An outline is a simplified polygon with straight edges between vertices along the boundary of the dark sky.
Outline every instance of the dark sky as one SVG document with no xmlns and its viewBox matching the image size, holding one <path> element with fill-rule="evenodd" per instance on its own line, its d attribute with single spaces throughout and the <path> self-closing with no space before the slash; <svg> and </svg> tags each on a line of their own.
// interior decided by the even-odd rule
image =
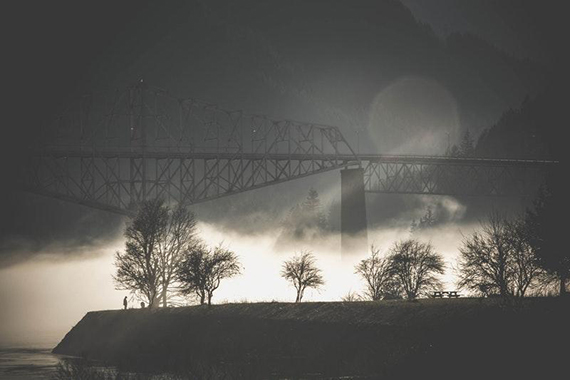
<svg viewBox="0 0 570 380">
<path fill-rule="evenodd" d="M 61 244 L 63 252 L 73 252 L 74 246 L 93 244 L 103 237 L 116 237 L 122 219 L 105 213 L 18 193 L 16 183 L 29 148 L 37 139 L 39 128 L 76 95 L 94 88 L 131 83 L 141 78 L 183 97 L 190 96 L 206 99 L 230 108 L 288 118 L 338 125 L 354 146 L 356 133 L 367 124 L 377 98 L 386 101 L 395 117 L 378 122 L 398 126 L 426 118 L 443 128 L 429 132 L 438 137 L 452 129 L 454 140 L 467 128 L 479 132 L 493 124 L 508 107 L 517 107 L 525 96 L 536 94 L 561 73 L 566 34 L 559 1 L 492 1 L 412 0 L 392 1 L 178 1 L 158 2 L 128 1 L 23 1 L 3 7 L 7 19 L 5 66 L 8 117 L 3 125 L 2 198 L 0 265 L 25 257 L 49 244 Z M 257 192 L 254 198 L 267 201 L 269 214 L 291 207 L 312 183 L 305 181 L 283 187 L 291 195 L 276 203 L 271 189 Z M 395 151 L 407 137 L 386 129 L 379 135 L 367 129 L 369 145 L 362 146 L 365 150 Z M 402 210 L 417 207 L 417 199 L 371 201 L 384 212 L 378 221 L 396 219 Z M 252 213 L 252 197 L 246 194 L 235 199 L 236 217 L 242 218 Z M 219 205 L 200 208 L 204 219 L 220 220 Z M 314 186 L 323 193 L 336 181 L 331 176 L 314 180 Z M 438 138 L 425 153 L 437 154 L 446 142 Z M 445 39 L 456 32 L 474 34 L 476 39 Z M 450 97 L 436 102 L 428 95 L 434 91 Z M 410 111 L 419 112 L 418 119 L 409 119 Z M 411 144 L 411 154 L 424 146 Z M 456 122 L 448 117 L 456 111 Z"/>
</svg>

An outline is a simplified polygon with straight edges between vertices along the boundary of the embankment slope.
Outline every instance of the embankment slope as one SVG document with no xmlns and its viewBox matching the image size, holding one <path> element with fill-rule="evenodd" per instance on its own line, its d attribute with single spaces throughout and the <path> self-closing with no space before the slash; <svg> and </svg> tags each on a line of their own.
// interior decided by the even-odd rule
<svg viewBox="0 0 570 380">
<path fill-rule="evenodd" d="M 53 351 L 57 354 L 79 356 L 123 366 L 163 370 L 181 368 L 198 363 L 238 363 L 271 373 L 317 373 L 337 376 L 343 374 L 373 374 L 404 378 L 422 373 L 437 373 L 441 376 L 463 375 L 486 376 L 492 373 L 497 376 L 522 376 L 556 374 L 565 362 L 570 338 L 570 301 L 555 299 L 526 299 L 515 303 L 488 299 L 441 299 L 437 300 L 333 303 L 251 303 L 159 309 L 155 310 L 141 309 L 90 312 L 69 332 Z"/>
</svg>

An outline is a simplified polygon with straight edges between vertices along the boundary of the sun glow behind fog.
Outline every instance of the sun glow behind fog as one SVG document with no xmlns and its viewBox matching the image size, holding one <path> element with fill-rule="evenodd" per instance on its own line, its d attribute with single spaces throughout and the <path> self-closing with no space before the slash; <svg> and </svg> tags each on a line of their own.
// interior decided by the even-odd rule
<svg viewBox="0 0 570 380">
<path fill-rule="evenodd" d="M 460 122 L 457 102 L 452 93 L 440 83 L 433 79 L 427 77 L 411 76 L 403 76 L 385 87 L 378 93 L 370 104 L 368 116 L 368 131 L 371 141 L 375 146 L 376 152 L 386 154 L 421 154 L 440 155 L 444 153 L 448 143 L 453 143 L 458 140 L 460 131 Z"/>
<path fill-rule="evenodd" d="M 56 331 L 61 336 L 90 311 L 122 308 L 121 300 L 129 292 L 116 290 L 112 278 L 115 268 L 113 263 L 115 251 L 123 249 L 124 242 L 122 238 L 93 252 L 83 254 L 81 259 L 63 260 L 49 254 L 42 255 L 38 259 L 0 270 L 0 336 L 3 340 L 11 336 L 21 337 L 35 334 L 40 331 Z M 368 253 L 357 254 L 349 260 L 340 258 L 340 236 L 332 235 L 311 244 L 293 242 L 277 247 L 278 230 L 254 236 L 246 236 L 218 229 L 215 225 L 200 223 L 199 228 L 202 239 L 211 247 L 221 243 L 238 254 L 243 268 L 242 275 L 223 281 L 213 298 L 213 303 L 238 302 L 265 302 L 278 301 L 293 302 L 296 290 L 280 276 L 282 262 L 305 248 L 312 251 L 324 276 L 325 284 L 321 290 L 306 290 L 304 301 L 338 301 L 349 292 L 363 293 L 363 282 L 354 272 L 354 265 Z M 465 226 L 460 230 L 455 226 L 448 225 L 415 235 L 419 240 L 432 242 L 436 251 L 443 255 L 447 265 L 446 273 L 443 278 L 445 289 L 455 289 L 453 271 L 451 267 L 455 260 L 463 233 L 469 234 L 474 226 Z M 385 228 L 369 232 L 369 244 L 375 244 L 384 254 L 395 241 L 410 237 L 409 228 Z M 130 296 L 131 304 L 137 308 L 138 302 Z"/>
<path fill-rule="evenodd" d="M 352 274 L 352 266 L 342 261 L 339 248 L 340 244 L 340 237 L 335 235 L 321 240 L 315 244 L 289 244 L 285 247 L 274 247 L 279 231 L 272 234 L 245 237 L 219 232 L 211 225 L 201 225 L 202 235 L 206 241 L 216 244 L 223 240 L 223 244 L 238 254 L 243 267 L 243 274 L 225 281 L 215 295 L 214 301 L 222 302 L 245 301 L 251 302 L 260 301 L 293 301 L 295 297 L 295 289 L 280 276 L 283 261 L 291 257 L 302 250 L 309 250 L 313 252 L 316 258 L 318 267 L 322 270 L 325 278 L 325 285 L 322 289 L 316 290 L 308 289 L 303 300 L 310 301 L 337 301 L 350 290 L 358 286 L 358 281 Z"/>
<path fill-rule="evenodd" d="M 223 302 L 294 301 L 295 291 L 280 275 L 282 262 L 302 250 L 310 250 L 315 255 L 318 266 L 321 270 L 326 284 L 319 290 L 307 290 L 304 301 L 339 301 L 350 292 L 363 293 L 363 280 L 354 273 L 354 266 L 370 252 L 342 259 L 340 252 L 340 235 L 332 235 L 313 243 L 290 243 L 283 247 L 275 247 L 278 233 L 244 237 L 239 235 L 220 231 L 211 225 L 200 224 L 201 235 L 208 244 L 215 245 L 221 242 L 239 255 L 243 268 L 242 274 L 234 278 L 224 281 L 214 296 L 214 302 Z M 445 289 L 455 290 L 455 274 L 454 270 L 458 249 L 464 233 L 470 233 L 474 226 L 466 226 L 461 230 L 455 226 L 446 225 L 421 233 L 417 233 L 413 236 L 422 241 L 432 243 L 436 251 L 443 255 L 446 266 L 446 272 L 441 278 Z M 408 228 L 384 228 L 369 232 L 369 242 L 379 248 L 382 253 L 387 253 L 394 242 L 411 236 Z"/>
</svg>

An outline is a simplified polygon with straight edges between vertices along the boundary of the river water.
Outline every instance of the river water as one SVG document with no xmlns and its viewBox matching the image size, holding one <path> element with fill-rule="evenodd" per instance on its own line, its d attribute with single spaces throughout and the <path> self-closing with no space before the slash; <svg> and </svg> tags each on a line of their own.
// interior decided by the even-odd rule
<svg viewBox="0 0 570 380">
<path fill-rule="evenodd" d="M 29 379 L 34 380 L 53 380 L 54 376 L 58 374 L 58 365 L 62 360 L 67 358 L 67 362 L 75 359 L 65 356 L 52 354 L 51 351 L 61 340 L 65 334 L 60 332 L 48 333 L 39 333 L 29 334 L 25 337 L 19 334 L 17 337 L 7 338 L 4 336 L 0 336 L 0 380 L 25 380 Z M 135 379 L 162 380 L 178 379 L 178 377 L 165 374 L 149 375 L 130 373 L 123 373 L 122 379 L 131 376 Z M 114 368 L 102 366 L 96 363 L 92 368 L 107 373 L 116 373 Z M 272 378 L 280 378 L 282 377 L 274 373 Z M 320 378 L 314 374 L 306 378 Z M 75 376 L 68 375 L 63 377 L 73 379 Z M 110 379 L 114 377 L 106 377 Z M 367 377 L 360 377 L 364 379 Z"/>
<path fill-rule="evenodd" d="M 58 364 L 72 362 L 77 364 L 86 363 L 78 359 L 62 355 L 51 354 L 52 349 L 59 343 L 66 332 L 36 333 L 20 334 L 9 337 L 0 335 L 0 380 L 52 380 L 56 378 L 75 380 L 75 375 L 58 370 Z M 168 380 L 174 378 L 165 374 L 151 375 L 136 373 L 122 372 L 118 378 L 129 378 L 153 380 L 153 379 Z M 105 366 L 100 363 L 89 362 L 88 366 L 96 372 L 109 375 L 101 378 L 112 379 L 118 374 L 115 368 Z M 87 373 L 83 372 L 80 377 L 84 378 L 102 379 L 96 375 L 92 377 Z M 95 372 L 89 372 L 92 376 Z"/>
<path fill-rule="evenodd" d="M 50 352 L 64 336 L 59 332 L 52 333 L 40 333 L 30 334 L 25 337 L 21 336 L 8 338 L 3 336 L 0 340 L 0 380 L 45 379 L 50 379 L 55 371 L 61 357 Z"/>
</svg>

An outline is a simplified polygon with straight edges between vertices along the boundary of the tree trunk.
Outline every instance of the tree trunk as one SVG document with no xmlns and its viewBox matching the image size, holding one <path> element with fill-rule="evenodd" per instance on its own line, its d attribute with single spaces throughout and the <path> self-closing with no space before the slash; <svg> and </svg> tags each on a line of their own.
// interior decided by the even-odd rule
<svg viewBox="0 0 570 380">
<path fill-rule="evenodd" d="M 562 297 L 566 296 L 566 276 L 561 276 L 560 279 L 560 284 L 559 293 L 560 297 Z"/>
<path fill-rule="evenodd" d="M 200 295 L 200 304 L 203 305 L 205 304 L 205 294 L 203 293 L 201 294 Z"/>
<path fill-rule="evenodd" d="M 157 307 L 158 307 L 158 300 L 156 294 L 157 293 L 152 293 L 151 297 L 149 297 L 149 308 L 153 309 Z"/>
<path fill-rule="evenodd" d="M 208 305 L 211 305 L 211 300 L 213 295 L 212 293 L 208 293 Z"/>
<path fill-rule="evenodd" d="M 165 288 L 162 292 L 162 296 L 161 294 L 162 299 L 163 307 L 167 308 L 167 291 Z"/>
</svg>

